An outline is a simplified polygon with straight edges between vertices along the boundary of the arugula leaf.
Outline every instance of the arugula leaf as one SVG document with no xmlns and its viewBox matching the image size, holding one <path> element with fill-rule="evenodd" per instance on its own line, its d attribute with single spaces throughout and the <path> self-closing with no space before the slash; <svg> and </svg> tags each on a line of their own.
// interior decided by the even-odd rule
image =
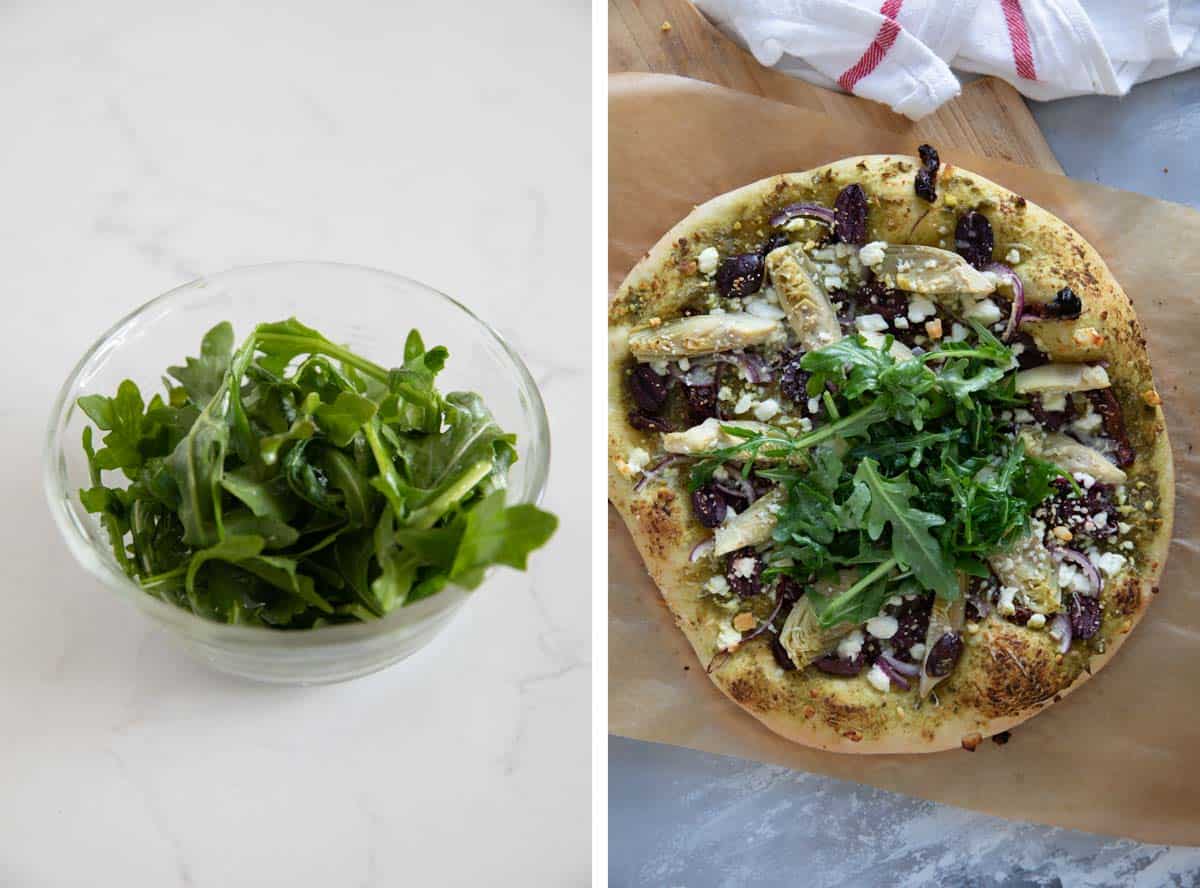
<svg viewBox="0 0 1200 888">
<path fill-rule="evenodd" d="M 896 558 L 889 558 L 879 563 L 843 592 L 828 598 L 814 592 L 809 597 L 820 626 L 826 628 L 844 623 L 860 625 L 878 614 L 890 594 L 887 576 L 898 567 Z"/>
<path fill-rule="evenodd" d="M 189 400 L 200 410 L 207 405 L 221 387 L 230 364 L 234 345 L 234 332 L 231 324 L 226 321 L 216 325 L 205 334 L 201 343 L 201 354 L 199 358 L 187 357 L 184 366 L 168 367 L 167 372 L 180 383 Z"/>
<path fill-rule="evenodd" d="M 362 428 L 376 413 L 377 405 L 365 397 L 351 392 L 344 391 L 339 393 L 333 403 L 323 403 L 317 407 L 314 414 L 319 428 L 337 448 L 346 447 Z"/>
</svg>

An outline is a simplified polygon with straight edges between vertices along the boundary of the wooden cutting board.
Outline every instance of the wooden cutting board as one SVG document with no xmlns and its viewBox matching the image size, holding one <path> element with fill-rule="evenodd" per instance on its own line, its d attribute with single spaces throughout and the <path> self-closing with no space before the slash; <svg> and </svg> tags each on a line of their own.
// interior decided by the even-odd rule
<svg viewBox="0 0 1200 888">
<path fill-rule="evenodd" d="M 609 71 L 674 74 L 708 82 L 870 126 L 911 135 L 914 148 L 921 142 L 951 147 L 1056 173 L 1063 172 L 1019 93 L 1003 81 L 986 76 L 964 86 L 961 96 L 916 123 L 875 102 L 817 87 L 763 66 L 706 20 L 688 0 L 609 0 Z"/>
</svg>

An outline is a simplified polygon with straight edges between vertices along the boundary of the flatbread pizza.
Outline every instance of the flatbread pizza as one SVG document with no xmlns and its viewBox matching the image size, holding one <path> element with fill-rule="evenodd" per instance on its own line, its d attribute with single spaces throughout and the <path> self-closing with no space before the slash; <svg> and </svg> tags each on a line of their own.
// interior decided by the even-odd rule
<svg viewBox="0 0 1200 888">
<path fill-rule="evenodd" d="M 927 752 L 961 746 L 971 750 L 1058 701 L 1108 663 L 1153 600 L 1170 536 L 1174 483 L 1167 435 L 1141 329 L 1129 300 L 1096 251 L 1063 220 L 989 180 L 939 161 L 936 150 L 922 145 L 918 156 L 864 156 L 756 182 L 701 204 L 651 248 L 621 285 L 609 309 L 609 492 L 674 618 L 716 686 L 776 733 L 808 746 L 850 753 Z"/>
</svg>

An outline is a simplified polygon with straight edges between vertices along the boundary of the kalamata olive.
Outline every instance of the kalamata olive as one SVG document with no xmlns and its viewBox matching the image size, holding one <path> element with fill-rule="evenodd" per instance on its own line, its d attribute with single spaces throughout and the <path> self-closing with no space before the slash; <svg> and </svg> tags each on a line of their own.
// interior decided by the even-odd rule
<svg viewBox="0 0 1200 888">
<path fill-rule="evenodd" d="M 844 676 L 855 676 L 861 672 L 865 659 L 860 655 L 848 659 L 840 657 L 833 653 L 821 656 L 811 664 L 823 673 Z"/>
<path fill-rule="evenodd" d="M 760 251 L 763 256 L 765 256 L 777 248 L 790 244 L 790 239 L 786 233 L 778 232 L 771 235 L 765 243 Z"/>
<path fill-rule="evenodd" d="M 1121 408 L 1112 389 L 1106 388 L 1089 391 L 1085 394 L 1091 402 L 1096 413 L 1101 416 L 1105 435 L 1116 444 L 1115 455 L 1118 467 L 1126 468 L 1134 462 L 1136 453 L 1128 437 Z"/>
<path fill-rule="evenodd" d="M 940 159 L 938 153 L 935 148 L 927 144 L 923 144 L 918 147 L 918 152 L 923 168 L 927 170 L 932 174 L 936 175 L 940 166 Z"/>
<path fill-rule="evenodd" d="M 1052 494 L 1041 503 L 1034 514 L 1048 527 L 1047 540 L 1052 545 L 1057 544 L 1058 540 L 1050 538 L 1050 528 L 1065 527 L 1075 536 L 1081 535 L 1095 539 L 1108 537 L 1118 533 L 1120 517 L 1112 500 L 1111 486 L 1097 482 L 1090 487 L 1081 489 L 1081 494 L 1076 496 L 1073 486 L 1064 478 L 1055 479 Z"/>
<path fill-rule="evenodd" d="M 732 590 L 738 597 L 748 597 L 761 593 L 763 562 L 752 547 L 746 547 L 729 554 L 725 575 Z"/>
<path fill-rule="evenodd" d="M 1049 356 L 1040 350 L 1030 334 L 1024 331 L 1018 331 L 1009 346 L 1015 348 L 1019 343 L 1022 347 L 1017 357 L 1019 369 L 1030 369 L 1049 363 Z M 1027 301 L 1026 306 L 1030 305 Z"/>
<path fill-rule="evenodd" d="M 780 388 L 783 395 L 794 403 L 805 404 L 809 398 L 806 387 L 811 374 L 801 368 L 800 357 L 796 356 L 786 361 L 780 376 Z"/>
<path fill-rule="evenodd" d="M 1078 639 L 1089 639 L 1095 636 L 1101 625 L 1101 609 L 1099 600 L 1094 597 L 1072 593 L 1068 603 L 1067 615 L 1070 622 L 1073 636 Z"/>
<path fill-rule="evenodd" d="M 909 306 L 909 299 L 901 292 L 887 287 L 881 280 L 873 277 L 860 287 L 855 296 L 858 314 L 876 313 L 882 315 L 890 324 L 898 317 L 906 314 Z"/>
<path fill-rule="evenodd" d="M 648 364 L 638 364 L 630 374 L 628 383 L 631 397 L 638 410 L 644 414 L 655 415 L 662 412 L 668 400 L 671 376 L 661 376 Z"/>
<path fill-rule="evenodd" d="M 793 671 L 797 668 L 777 636 L 773 636 L 771 644 L 771 650 L 777 664 L 785 671 Z"/>
<path fill-rule="evenodd" d="M 759 291 L 762 285 L 765 267 L 763 257 L 760 253 L 748 253 L 728 257 L 719 265 L 716 275 L 716 283 L 719 293 L 726 297 L 744 297 Z"/>
<path fill-rule="evenodd" d="M 714 528 L 720 525 L 726 518 L 728 507 L 725 499 L 712 483 L 696 489 L 691 495 L 694 513 L 702 525 L 709 528 Z"/>
<path fill-rule="evenodd" d="M 1042 308 L 1042 316 L 1052 318 L 1066 320 L 1078 319 L 1082 312 L 1082 299 L 1069 287 L 1063 287 L 1056 294 L 1053 300 Z"/>
<path fill-rule="evenodd" d="M 634 428 L 643 431 L 668 432 L 674 431 L 673 425 L 664 418 L 645 414 L 638 411 L 631 411 L 628 415 L 628 422 Z"/>
<path fill-rule="evenodd" d="M 717 416 L 717 387 L 713 385 L 698 385 L 692 386 L 684 385 L 684 393 L 688 408 L 689 414 L 693 421 L 698 423 L 705 419 Z"/>
<path fill-rule="evenodd" d="M 1026 626 L 1032 617 L 1034 612 L 1030 609 L 1021 604 L 1013 603 L 1014 613 L 1005 615 L 1005 620 L 1016 625 Z"/>
<path fill-rule="evenodd" d="M 914 189 L 917 196 L 926 201 L 932 203 L 936 201 L 936 191 L 934 183 L 934 176 L 928 169 L 922 168 L 917 170 L 914 182 Z"/>
<path fill-rule="evenodd" d="M 898 625 L 897 631 L 890 639 L 895 657 L 905 662 L 911 662 L 909 651 L 914 645 L 924 643 L 930 617 L 933 598 L 932 593 L 907 599 L 903 599 L 899 605 L 885 607 L 884 611 L 897 619 Z"/>
<path fill-rule="evenodd" d="M 926 659 L 926 674 L 932 677 L 940 678 L 950 674 L 963 652 L 963 642 L 959 633 L 951 631 L 943 634 L 934 645 Z"/>
<path fill-rule="evenodd" d="M 955 235 L 955 250 L 970 264 L 980 270 L 991 263 L 994 246 L 994 236 L 989 220 L 981 213 L 972 209 L 958 219 Z"/>
<path fill-rule="evenodd" d="M 868 208 L 866 194 L 860 185 L 852 184 L 842 189 L 835 200 L 835 220 L 834 231 L 840 240 L 848 244 L 861 245 L 866 243 Z"/>
</svg>

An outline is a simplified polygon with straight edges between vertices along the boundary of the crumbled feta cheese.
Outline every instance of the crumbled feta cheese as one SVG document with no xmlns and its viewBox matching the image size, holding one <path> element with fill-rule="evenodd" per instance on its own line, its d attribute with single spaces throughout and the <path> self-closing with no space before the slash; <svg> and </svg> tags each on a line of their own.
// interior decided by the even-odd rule
<svg viewBox="0 0 1200 888">
<path fill-rule="evenodd" d="M 997 611 L 1002 615 L 1011 615 L 1015 614 L 1014 598 L 1017 592 L 1017 588 L 1012 586 L 1001 586 L 999 592 L 999 597 L 997 605 Z"/>
<path fill-rule="evenodd" d="M 1006 255 L 1005 260 L 1009 265 L 1015 265 L 1020 263 L 1021 259 L 1020 252 L 1015 248 L 1011 248 Z"/>
<path fill-rule="evenodd" d="M 878 639 L 889 639 L 893 637 L 898 630 L 898 620 L 893 616 L 885 614 L 881 614 L 867 621 L 866 626 L 867 632 Z"/>
<path fill-rule="evenodd" d="M 731 388 L 726 385 L 722 385 L 718 392 L 718 398 L 721 400 L 733 400 L 733 393 Z"/>
<path fill-rule="evenodd" d="M 1131 525 L 1127 523 L 1122 521 L 1118 521 L 1118 530 L 1120 535 L 1124 535 L 1128 534 L 1132 527 Z"/>
<path fill-rule="evenodd" d="M 840 276 L 828 275 L 823 278 L 823 283 L 826 291 L 831 291 L 843 289 L 843 282 Z"/>
<path fill-rule="evenodd" d="M 726 595 L 729 591 L 729 585 L 725 576 L 718 574 L 710 578 L 704 585 L 704 590 L 710 594 L 719 597 Z"/>
<path fill-rule="evenodd" d="M 749 393 L 743 393 L 737 402 L 734 407 L 734 413 L 741 414 L 748 412 L 751 408 L 754 402 Z"/>
<path fill-rule="evenodd" d="M 698 256 L 698 267 L 700 272 L 705 275 L 713 275 L 717 269 L 719 262 L 719 253 L 715 247 L 710 246 L 703 249 Z"/>
<path fill-rule="evenodd" d="M 1060 589 L 1076 592 L 1080 594 L 1088 594 L 1093 591 L 1091 583 L 1085 574 L 1074 565 L 1065 561 L 1059 564 L 1058 578 Z"/>
<path fill-rule="evenodd" d="M 903 316 L 897 316 L 893 322 L 893 325 L 898 329 L 904 330 L 909 328 L 909 321 Z"/>
<path fill-rule="evenodd" d="M 757 563 L 756 559 L 752 557 L 745 557 L 734 560 L 730 566 L 734 575 L 743 579 L 747 579 L 753 576 Z"/>
<path fill-rule="evenodd" d="M 799 425 L 802 431 L 806 432 L 811 431 L 813 427 L 812 422 L 809 418 L 804 417 L 799 420 Z"/>
<path fill-rule="evenodd" d="M 650 458 L 648 452 L 644 449 L 636 446 L 629 454 L 626 461 L 628 466 L 636 473 L 641 473 L 644 469 Z"/>
<path fill-rule="evenodd" d="M 754 407 L 753 412 L 757 420 L 764 422 L 768 421 L 777 415 L 780 411 L 780 407 L 778 403 L 773 397 L 761 402 Z"/>
<path fill-rule="evenodd" d="M 1051 629 L 1049 630 L 1049 634 L 1054 640 L 1059 640 L 1063 637 L 1064 633 L 1059 622 L 1055 622 L 1051 624 Z"/>
<path fill-rule="evenodd" d="M 1046 623 L 1046 619 L 1044 615 L 1040 613 L 1034 613 L 1029 619 L 1026 625 L 1030 628 L 1035 629 L 1040 629 L 1044 627 Z"/>
<path fill-rule="evenodd" d="M 909 650 L 910 657 L 915 661 L 922 662 L 927 649 L 925 643 L 918 643 L 911 646 Z"/>
<path fill-rule="evenodd" d="M 770 304 L 766 299 L 759 298 L 748 301 L 745 306 L 745 310 L 748 314 L 770 320 L 779 320 L 784 318 L 787 314 L 777 305 Z"/>
<path fill-rule="evenodd" d="M 1045 410 L 1050 411 L 1064 411 L 1067 406 L 1065 392 L 1047 392 L 1042 394 L 1042 405 Z"/>
<path fill-rule="evenodd" d="M 1109 577 L 1115 576 L 1126 564 L 1126 557 L 1115 553 L 1106 553 L 1093 559 L 1093 562 L 1099 570 Z"/>
<path fill-rule="evenodd" d="M 717 638 L 717 644 L 722 649 L 730 649 L 741 643 L 742 635 L 730 624 L 723 624 Z"/>
<path fill-rule="evenodd" d="M 897 607 L 901 604 L 903 599 L 898 595 L 892 595 L 886 603 L 887 605 Z"/>
<path fill-rule="evenodd" d="M 891 682 L 890 678 L 882 669 L 877 662 L 872 667 L 866 675 L 867 680 L 874 688 L 882 693 L 886 693 L 890 690 Z"/>
<path fill-rule="evenodd" d="M 1095 483 L 1095 478 L 1089 474 L 1082 472 L 1076 472 L 1072 474 L 1074 478 L 1084 489 L 1090 489 Z"/>
<path fill-rule="evenodd" d="M 856 317 L 854 322 L 857 329 L 864 332 L 882 332 L 888 330 L 888 324 L 886 319 L 881 314 L 875 313 L 862 315 Z"/>
<path fill-rule="evenodd" d="M 865 245 L 859 250 L 858 257 L 862 264 L 869 267 L 882 263 L 885 257 L 886 242 L 880 241 L 874 241 Z"/>
<path fill-rule="evenodd" d="M 953 341 L 961 341 L 965 339 L 967 335 L 967 328 L 956 322 L 952 324 L 951 334 L 948 340 Z"/>
<path fill-rule="evenodd" d="M 978 320 L 981 323 L 986 325 L 995 323 L 1002 318 L 1002 314 L 999 308 L 993 300 L 985 298 L 969 307 L 964 314 L 966 318 Z"/>
<path fill-rule="evenodd" d="M 719 481 L 726 481 L 730 477 L 728 469 L 723 465 L 719 465 L 713 472 L 713 478 Z"/>
<path fill-rule="evenodd" d="M 1025 347 L 1024 343 L 1017 342 L 1011 345 L 1010 348 L 1011 351 L 1014 356 L 1018 356 L 1024 353 Z"/>
<path fill-rule="evenodd" d="M 820 400 L 816 397 L 810 397 L 807 402 L 807 406 L 808 412 L 814 414 L 818 412 L 820 408 Z"/>
<path fill-rule="evenodd" d="M 690 361 L 687 357 L 683 357 L 678 360 L 678 365 L 680 370 L 686 373 L 691 368 Z"/>
<path fill-rule="evenodd" d="M 1102 511 L 1093 515 L 1091 520 L 1097 528 L 1102 528 L 1107 525 L 1108 517 L 1108 513 Z"/>
<path fill-rule="evenodd" d="M 920 323 L 936 314 L 936 307 L 933 302 L 924 296 L 916 295 L 910 301 L 907 311 L 907 317 L 910 322 L 915 323 Z"/>
<path fill-rule="evenodd" d="M 857 656 L 861 651 L 864 640 L 863 634 L 860 630 L 855 629 L 842 639 L 837 646 L 837 652 L 838 656 L 844 659 L 851 659 Z"/>
<path fill-rule="evenodd" d="M 656 374 L 663 376 L 667 375 L 669 371 L 668 368 L 668 363 L 665 361 L 650 361 L 650 365 Z"/>
<path fill-rule="evenodd" d="M 1034 422 L 1034 417 L 1032 413 L 1027 410 L 1022 408 L 1018 408 L 1013 413 L 1013 421 L 1020 423 L 1030 423 Z"/>
</svg>

